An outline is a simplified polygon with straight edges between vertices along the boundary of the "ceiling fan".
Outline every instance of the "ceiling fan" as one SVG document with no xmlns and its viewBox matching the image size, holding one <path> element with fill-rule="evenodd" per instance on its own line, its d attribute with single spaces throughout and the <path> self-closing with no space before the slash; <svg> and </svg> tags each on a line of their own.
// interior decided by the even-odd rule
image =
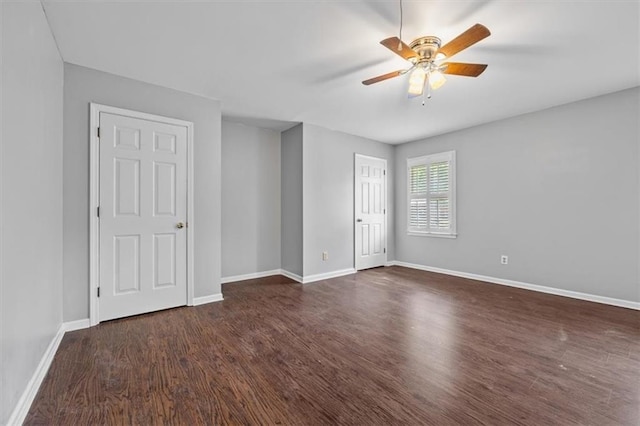
<svg viewBox="0 0 640 426">
<path fill-rule="evenodd" d="M 448 43 L 441 47 L 441 40 L 434 36 L 426 36 L 415 39 L 410 45 L 406 45 L 397 37 L 388 38 L 379 42 L 384 46 L 403 58 L 411 62 L 411 67 L 405 70 L 398 70 L 362 81 L 363 85 L 369 85 L 409 73 L 409 97 L 413 97 L 423 95 L 425 87 L 427 88 L 427 98 L 431 97 L 430 89 L 436 89 L 442 86 L 446 80 L 443 74 L 473 77 L 477 77 L 487 68 L 487 64 L 477 64 L 453 62 L 447 62 L 441 63 L 441 61 L 454 55 L 487 37 L 492 33 L 482 24 L 476 24 Z"/>
</svg>

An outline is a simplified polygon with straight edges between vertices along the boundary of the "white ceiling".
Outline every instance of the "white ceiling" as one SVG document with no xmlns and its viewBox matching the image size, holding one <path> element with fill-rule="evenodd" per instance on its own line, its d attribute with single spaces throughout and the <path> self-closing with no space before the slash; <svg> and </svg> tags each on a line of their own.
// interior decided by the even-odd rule
<svg viewBox="0 0 640 426">
<path fill-rule="evenodd" d="M 287 128 L 290 122 L 306 122 L 389 143 L 408 141 L 640 85 L 640 3 L 636 1 L 405 1 L 403 39 L 407 43 L 421 35 L 437 35 L 445 43 L 477 22 L 489 27 L 493 35 L 454 57 L 454 61 L 490 64 L 485 73 L 476 79 L 452 76 L 423 108 L 420 99 L 406 99 L 406 76 L 365 87 L 361 80 L 405 67 L 407 63 L 379 44 L 380 40 L 398 34 L 399 16 L 398 1 L 146 1 L 126 2 L 45 0 L 45 9 L 64 61 L 221 100 L 224 116 L 237 121 L 245 120 L 276 128 Z"/>
</svg>

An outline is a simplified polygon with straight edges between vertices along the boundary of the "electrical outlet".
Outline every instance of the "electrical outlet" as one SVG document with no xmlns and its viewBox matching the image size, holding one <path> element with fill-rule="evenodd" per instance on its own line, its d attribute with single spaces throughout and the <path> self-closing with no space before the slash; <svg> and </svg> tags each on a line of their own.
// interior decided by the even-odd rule
<svg viewBox="0 0 640 426">
<path fill-rule="evenodd" d="M 508 264 L 508 256 L 506 255 L 502 255 L 501 258 L 501 264 L 506 265 Z"/>
<path fill-rule="evenodd" d="M 323 261 L 327 261 L 329 258 L 328 252 L 327 251 L 323 251 L 322 255 L 322 259 Z"/>
</svg>

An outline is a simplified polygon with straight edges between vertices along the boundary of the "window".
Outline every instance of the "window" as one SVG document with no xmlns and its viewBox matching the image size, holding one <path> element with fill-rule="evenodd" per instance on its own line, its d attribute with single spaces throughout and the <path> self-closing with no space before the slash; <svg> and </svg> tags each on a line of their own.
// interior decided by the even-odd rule
<svg viewBox="0 0 640 426">
<path fill-rule="evenodd" d="M 407 159 L 408 173 L 408 234 L 413 235 L 420 235 L 452 237 L 456 237 L 455 208 L 455 151 Z"/>
</svg>

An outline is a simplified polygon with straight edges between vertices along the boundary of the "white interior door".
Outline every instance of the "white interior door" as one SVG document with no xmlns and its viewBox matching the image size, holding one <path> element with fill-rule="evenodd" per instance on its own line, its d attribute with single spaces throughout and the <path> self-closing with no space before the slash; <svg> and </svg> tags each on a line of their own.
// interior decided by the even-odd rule
<svg viewBox="0 0 640 426">
<path fill-rule="evenodd" d="M 386 261 L 386 160 L 356 154 L 355 161 L 355 186 L 354 190 L 355 200 L 355 268 L 359 270 L 385 265 Z"/>
<path fill-rule="evenodd" d="M 183 305 L 187 303 L 187 127 L 108 113 L 100 112 L 99 119 L 99 307 L 99 321 L 144 313 Z"/>
</svg>

